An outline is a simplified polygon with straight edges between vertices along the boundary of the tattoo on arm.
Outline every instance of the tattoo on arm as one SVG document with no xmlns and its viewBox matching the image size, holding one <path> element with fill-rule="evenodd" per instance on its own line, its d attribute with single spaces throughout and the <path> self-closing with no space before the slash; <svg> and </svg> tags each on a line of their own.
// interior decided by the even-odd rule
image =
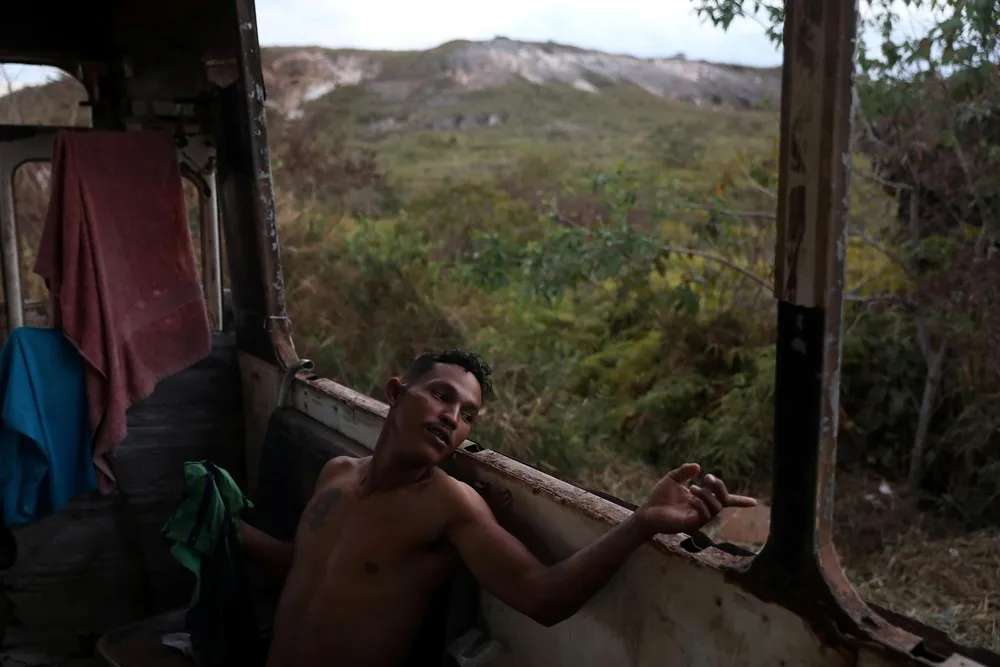
<svg viewBox="0 0 1000 667">
<path fill-rule="evenodd" d="M 313 502 L 311 506 L 307 509 L 304 517 L 309 527 L 313 530 L 317 530 L 321 527 L 332 508 L 341 497 L 341 490 L 338 488 L 332 488 L 321 493 Z"/>
</svg>

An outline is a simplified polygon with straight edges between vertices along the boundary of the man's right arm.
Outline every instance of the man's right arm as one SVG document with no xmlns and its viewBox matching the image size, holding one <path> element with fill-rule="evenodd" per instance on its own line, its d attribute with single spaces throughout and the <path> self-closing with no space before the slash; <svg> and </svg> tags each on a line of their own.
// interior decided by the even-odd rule
<svg viewBox="0 0 1000 667">
<path fill-rule="evenodd" d="M 239 527 L 239 536 L 245 552 L 250 559 L 257 564 L 279 583 L 283 583 L 291 568 L 294 555 L 295 542 L 283 542 L 242 521 Z M 313 497 L 325 487 L 351 460 L 347 457 L 336 457 L 326 463 L 321 470 L 314 487 Z"/>
<path fill-rule="evenodd" d="M 294 554 L 294 543 L 281 541 L 242 521 L 239 527 L 239 536 L 246 554 L 252 561 L 256 563 L 278 582 L 283 583 L 291 567 Z"/>
</svg>

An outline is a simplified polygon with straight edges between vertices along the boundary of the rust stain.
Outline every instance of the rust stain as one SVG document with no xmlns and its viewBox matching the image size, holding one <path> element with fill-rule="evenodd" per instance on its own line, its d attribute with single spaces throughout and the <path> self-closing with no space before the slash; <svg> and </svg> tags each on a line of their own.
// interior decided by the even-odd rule
<svg viewBox="0 0 1000 667">
<path fill-rule="evenodd" d="M 795 303 L 797 294 L 799 258 L 802 246 L 806 233 L 806 186 L 798 185 L 791 188 L 788 195 L 788 211 L 785 223 L 785 227 L 787 255 L 785 259 L 787 270 L 785 277 L 785 287 L 782 298 Z M 796 144 L 793 138 L 792 154 L 794 154 Z"/>
<path fill-rule="evenodd" d="M 281 366 L 287 368 L 298 359 L 291 337 L 291 328 L 285 300 L 284 281 L 277 228 L 264 105 L 266 99 L 257 33 L 254 0 L 236 0 L 236 11 L 239 24 L 239 46 L 242 56 L 240 60 L 242 84 L 247 92 L 246 109 L 250 129 L 251 159 L 257 193 L 254 203 L 255 225 L 258 235 L 256 242 L 264 274 L 262 283 L 267 299 L 267 323 L 272 343 Z"/>
</svg>

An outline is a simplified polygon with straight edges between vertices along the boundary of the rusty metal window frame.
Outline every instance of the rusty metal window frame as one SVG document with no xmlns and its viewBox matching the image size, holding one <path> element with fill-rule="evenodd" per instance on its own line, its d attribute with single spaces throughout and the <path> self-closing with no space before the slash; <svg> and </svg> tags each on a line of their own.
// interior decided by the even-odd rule
<svg viewBox="0 0 1000 667">
<path fill-rule="evenodd" d="M 0 239 L 2 245 L 4 293 L 5 303 L 11 298 L 6 289 L 9 283 L 12 291 L 16 290 L 20 298 L 12 302 L 20 312 L 20 321 L 15 325 L 10 325 L 10 308 L 5 313 L 5 337 L 15 326 L 28 326 L 32 324 L 31 307 L 37 307 L 37 302 L 31 301 L 26 292 L 26 282 L 23 270 L 22 243 L 24 236 L 18 215 L 17 184 L 18 174 L 25 168 L 38 165 L 51 165 L 50 158 L 33 157 L 30 148 L 8 172 L 5 165 L 1 167 L 5 183 L 4 193 L 0 195 L 3 219 L 0 223 L 5 227 Z M 11 273 L 16 274 L 12 280 L 8 281 L 8 261 Z M 12 234 L 13 238 L 8 240 L 8 234 Z M 48 307 L 43 306 L 46 312 Z"/>
<path fill-rule="evenodd" d="M 8 178 L 3 178 L 3 185 L 0 194 L 0 263 L 2 267 L 4 298 L 6 312 L 4 338 L 13 329 L 23 325 L 24 319 L 20 272 L 20 261 L 13 201 L 13 174 Z"/>
<path fill-rule="evenodd" d="M 4 152 L 0 151 L 0 271 L 2 271 L 5 315 L 4 339 L 9 331 L 25 324 L 25 310 L 20 249 L 20 237 L 17 221 L 15 195 L 15 180 L 18 170 L 25 165 L 35 163 L 51 163 L 51 142 L 53 134 L 60 128 L 53 126 L 23 126 L 25 144 L 5 160 Z M 215 155 L 210 140 L 206 140 L 203 145 L 191 151 L 178 150 L 179 160 L 189 168 L 181 176 L 194 184 L 199 194 L 199 239 L 201 246 L 201 275 L 206 304 L 213 330 L 221 331 L 223 327 L 223 294 L 221 268 L 221 229 L 216 178 L 217 173 Z M 35 141 L 44 143 L 48 151 L 41 152 Z"/>
<path fill-rule="evenodd" d="M 216 172 L 213 168 L 208 178 L 209 193 L 201 195 L 199 208 L 201 229 L 200 234 L 202 269 L 202 284 L 211 321 L 214 330 L 221 331 L 224 327 L 221 236 L 222 232 L 217 189 Z"/>
<path fill-rule="evenodd" d="M 221 218 L 218 194 L 217 164 L 213 142 L 209 137 L 191 137 L 186 146 L 178 151 L 182 177 L 194 186 L 199 194 L 198 209 L 199 238 L 201 263 L 200 271 L 203 291 L 212 329 L 220 332 L 224 327 L 221 246 L 222 239 Z"/>
<path fill-rule="evenodd" d="M 2 270 L 5 314 L 4 340 L 12 329 L 24 326 L 24 303 L 21 276 L 20 247 L 16 214 L 14 186 L 16 173 L 23 165 L 40 161 L 35 159 L 13 160 L 8 164 L 0 153 L 0 266 Z"/>
<path fill-rule="evenodd" d="M 773 475 L 770 533 L 764 546 L 741 575 L 748 586 L 764 599 L 772 599 L 810 619 L 834 624 L 842 635 L 880 644 L 884 650 L 911 659 L 922 651 L 922 639 L 888 622 L 859 597 L 840 565 L 833 543 L 834 482 L 838 428 L 842 329 L 854 100 L 854 80 L 859 13 L 858 0 L 785 0 L 785 10 L 775 268 L 775 292 L 778 313 L 776 350 Z"/>
</svg>

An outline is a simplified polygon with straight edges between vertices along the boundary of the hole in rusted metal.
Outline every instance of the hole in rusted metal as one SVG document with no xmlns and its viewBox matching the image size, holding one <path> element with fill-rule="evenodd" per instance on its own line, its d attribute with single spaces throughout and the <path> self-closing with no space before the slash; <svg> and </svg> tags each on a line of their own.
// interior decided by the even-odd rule
<svg viewBox="0 0 1000 667">
<path fill-rule="evenodd" d="M 688 538 L 680 542 L 679 546 L 686 551 L 690 553 L 698 553 L 702 551 L 703 547 L 698 546 L 692 538 L 688 536 Z"/>
<path fill-rule="evenodd" d="M 947 658 L 943 655 L 930 650 L 925 641 L 922 641 L 917 644 L 911 652 L 912 656 L 939 663 L 942 662 Z"/>
<path fill-rule="evenodd" d="M 752 557 L 757 554 L 753 551 L 745 548 L 738 545 L 726 542 L 725 542 L 711 544 L 716 548 L 721 551 L 730 555 L 740 557 Z"/>
</svg>

